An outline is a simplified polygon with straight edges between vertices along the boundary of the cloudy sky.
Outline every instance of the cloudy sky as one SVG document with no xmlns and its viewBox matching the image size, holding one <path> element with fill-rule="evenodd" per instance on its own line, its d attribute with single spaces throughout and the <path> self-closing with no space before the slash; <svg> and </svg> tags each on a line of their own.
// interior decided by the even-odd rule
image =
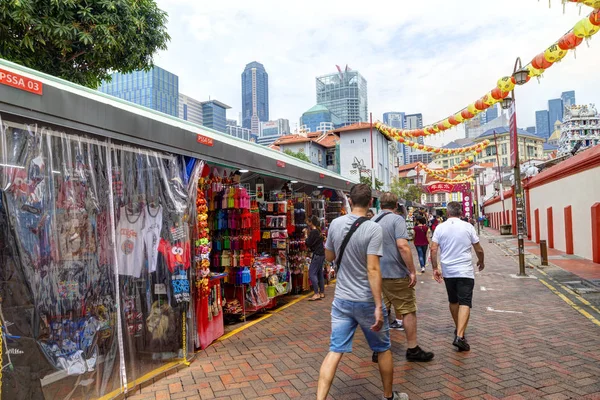
<svg viewBox="0 0 600 400">
<path fill-rule="evenodd" d="M 457 2 L 444 0 L 351 2 L 334 0 L 292 2 L 268 0 L 249 1 L 229 0 L 225 2 L 188 0 L 157 0 L 159 6 L 169 13 L 169 32 L 172 38 L 169 49 L 156 57 L 154 63 L 180 76 L 180 92 L 200 100 L 217 99 L 231 106 L 227 117 L 237 119 L 241 106 L 241 74 L 246 64 L 255 60 L 264 64 L 269 75 L 270 119 L 287 118 L 293 130 L 301 114 L 316 103 L 315 76 L 335 72 L 335 64 L 360 71 L 368 81 L 368 101 L 374 120 L 379 120 L 385 111 L 400 111 L 423 114 L 424 123 L 431 123 L 458 111 L 493 88 L 498 78 L 511 74 L 515 58 L 521 56 L 525 64 L 552 44 L 590 10 L 569 3 L 564 14 L 561 0 L 553 0 L 550 9 L 547 0 L 496 0 Z M 540 81 L 534 80 L 517 91 L 519 127 L 535 125 L 535 110 L 547 108 L 547 99 L 559 97 L 562 91 L 575 90 L 578 103 L 595 102 L 599 96 L 600 35 L 588 45 L 584 42 L 577 50 L 576 59 L 572 53 L 548 70 Z M 461 135 L 459 128 L 430 143 L 440 144 Z"/>
</svg>

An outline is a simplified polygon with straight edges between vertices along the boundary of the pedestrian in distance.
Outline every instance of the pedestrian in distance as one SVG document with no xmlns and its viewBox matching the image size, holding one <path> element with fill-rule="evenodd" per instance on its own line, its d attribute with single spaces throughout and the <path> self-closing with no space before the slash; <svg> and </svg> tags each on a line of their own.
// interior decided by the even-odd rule
<svg viewBox="0 0 600 400">
<path fill-rule="evenodd" d="M 457 202 L 449 202 L 447 208 L 448 220 L 438 226 L 433 235 L 431 247 L 431 256 L 434 279 L 439 283 L 444 282 L 446 287 L 450 310 L 455 326 L 453 345 L 460 351 L 470 351 L 470 346 L 466 339 L 465 334 L 470 316 L 475 278 L 471 248 L 475 250 L 478 260 L 477 264 L 479 272 L 484 269 L 484 252 L 475 229 L 471 224 L 460 219 L 462 212 L 462 205 Z M 438 252 L 440 256 L 441 272 L 438 268 Z"/>
<path fill-rule="evenodd" d="M 427 260 L 427 256 L 428 248 L 430 244 L 430 230 L 424 217 L 420 216 L 417 219 L 417 226 L 414 227 L 415 236 L 414 240 L 414 244 L 417 251 L 420 265 L 421 269 L 421 273 L 425 273 L 425 268 Z"/>
<path fill-rule="evenodd" d="M 395 214 L 394 210 L 397 206 L 398 196 L 390 192 L 385 192 L 380 199 L 382 210 L 372 220 L 382 227 L 383 249 L 383 255 L 380 262 L 382 278 L 382 287 L 387 308 L 394 307 L 396 316 L 402 316 L 403 326 L 407 339 L 407 346 L 406 357 L 407 361 L 426 362 L 431 361 L 434 357 L 433 353 L 425 351 L 418 346 L 417 337 L 417 310 L 415 286 L 417 282 L 412 250 L 408 242 L 408 232 L 405 219 L 400 215 Z M 378 356 L 374 351 L 373 362 L 377 362 Z"/>
<path fill-rule="evenodd" d="M 305 240 L 305 244 L 312 253 L 312 257 L 309 269 L 309 277 L 313 286 L 314 294 L 309 300 L 310 301 L 320 300 L 325 297 L 324 288 L 324 272 L 323 268 L 325 260 L 325 255 L 323 241 L 323 237 L 321 232 L 319 219 L 314 214 L 306 222 L 309 228 L 308 234 Z"/>
<path fill-rule="evenodd" d="M 372 351 L 379 353 L 379 368 L 383 386 L 383 398 L 391 400 L 409 399 L 406 394 L 393 391 L 393 362 L 390 339 L 385 307 L 382 302 L 380 260 L 382 253 L 382 230 L 380 226 L 366 218 L 367 212 L 372 203 L 371 188 L 364 184 L 357 184 L 350 189 L 351 213 L 333 220 L 329 228 L 325 249 L 326 258 L 329 262 L 336 260 L 337 270 L 337 280 L 331 313 L 331 332 L 330 349 L 321 366 L 316 399 L 322 400 L 326 399 L 338 366 L 343 354 L 351 352 L 353 339 L 356 329 L 360 327 Z"/>
<path fill-rule="evenodd" d="M 374 215 L 373 211 L 370 208 L 367 212 L 366 218 L 367 217 L 368 219 L 372 219 Z"/>
</svg>

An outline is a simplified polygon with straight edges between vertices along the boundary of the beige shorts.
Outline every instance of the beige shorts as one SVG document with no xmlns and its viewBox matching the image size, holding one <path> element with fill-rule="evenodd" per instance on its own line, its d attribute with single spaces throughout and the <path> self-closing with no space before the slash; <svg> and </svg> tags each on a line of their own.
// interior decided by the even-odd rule
<svg viewBox="0 0 600 400">
<path fill-rule="evenodd" d="M 413 313 L 417 311 L 416 300 L 416 292 L 415 287 L 409 288 L 410 278 L 406 277 L 407 278 L 391 279 L 383 279 L 382 289 L 384 297 L 384 302 L 386 309 L 390 310 L 391 306 L 393 305 L 397 316 Z"/>
</svg>

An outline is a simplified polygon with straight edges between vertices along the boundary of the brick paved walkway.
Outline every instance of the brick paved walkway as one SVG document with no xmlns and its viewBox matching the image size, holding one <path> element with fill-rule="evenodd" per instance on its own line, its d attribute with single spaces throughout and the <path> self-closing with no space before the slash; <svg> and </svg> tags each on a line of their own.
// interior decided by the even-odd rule
<svg viewBox="0 0 600 400">
<path fill-rule="evenodd" d="M 452 346 L 453 330 L 443 286 L 432 281 L 430 270 L 419 278 L 418 290 L 419 312 L 419 339 L 421 346 L 436 353 L 434 362 L 426 364 L 405 363 L 405 338 L 403 332 L 392 332 L 395 367 L 395 389 L 407 392 L 411 399 L 461 399 L 466 398 L 489 399 L 499 398 L 522 399 L 600 399 L 600 328 L 572 308 L 537 280 L 510 278 L 519 270 L 514 260 L 484 238 L 488 269 L 477 277 L 471 323 L 467 334 L 473 350 L 469 353 L 457 353 Z M 130 399 L 278 399 L 299 398 L 314 399 L 319 367 L 327 351 L 330 325 L 329 312 L 333 289 L 329 287 L 327 301 L 313 302 L 302 301 L 199 353 L 191 366 L 130 393 Z M 343 358 L 331 391 L 332 399 L 381 399 L 380 378 L 376 366 L 370 362 L 371 354 L 362 335 L 359 331 L 355 338 L 354 353 Z"/>
</svg>

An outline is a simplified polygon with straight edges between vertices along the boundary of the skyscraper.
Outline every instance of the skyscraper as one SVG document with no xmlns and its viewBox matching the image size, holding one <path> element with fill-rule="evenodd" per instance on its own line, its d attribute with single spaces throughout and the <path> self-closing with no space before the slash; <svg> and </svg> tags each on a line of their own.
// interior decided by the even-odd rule
<svg viewBox="0 0 600 400">
<path fill-rule="evenodd" d="M 242 78 L 242 125 L 244 128 L 251 129 L 252 133 L 256 135 L 260 134 L 260 122 L 264 122 L 269 121 L 269 102 L 268 79 L 268 75 L 264 67 L 261 63 L 255 61 L 247 64 L 241 76 Z"/>
<path fill-rule="evenodd" d="M 499 117 L 498 105 L 496 104 L 488 108 L 485 112 L 485 120 L 486 119 L 484 123 L 488 123 L 495 119 Z M 482 113 L 480 114 L 484 114 L 484 113 Z"/>
<path fill-rule="evenodd" d="M 156 66 L 148 71 L 141 70 L 126 74 L 118 73 L 113 73 L 111 82 L 103 82 L 98 90 L 102 92 L 176 117 L 179 117 L 178 107 L 179 93 L 178 76 Z"/>
<path fill-rule="evenodd" d="M 179 103 L 178 107 L 179 111 L 179 118 L 187 121 L 202 125 L 203 121 L 202 110 L 202 103 L 199 101 L 187 96 L 180 93 L 179 96 Z"/>
<path fill-rule="evenodd" d="M 566 91 L 561 94 L 561 98 L 563 103 L 563 107 L 567 107 L 571 106 L 576 105 L 575 95 L 575 91 Z"/>
<path fill-rule="evenodd" d="M 552 99 L 548 101 L 549 117 L 549 127 L 553 127 L 556 121 L 562 122 L 563 116 L 563 104 L 562 99 Z"/>
<path fill-rule="evenodd" d="M 301 119 L 301 125 L 306 127 L 309 132 L 316 132 L 320 130 L 322 126 L 326 125 L 330 125 L 336 127 L 342 126 L 339 118 L 328 110 L 326 106 L 320 105 L 316 105 L 311 108 L 302 114 Z"/>
<path fill-rule="evenodd" d="M 227 122 L 226 114 L 226 110 L 232 107 L 216 100 L 211 100 L 202 103 L 203 119 L 203 125 L 210 128 L 220 132 L 226 133 L 227 129 L 226 120 Z"/>
<path fill-rule="evenodd" d="M 403 112 L 387 112 L 383 114 L 383 123 L 391 127 L 399 129 L 403 129 L 404 127 L 405 113 Z"/>
<path fill-rule="evenodd" d="M 316 78 L 316 96 L 317 104 L 325 106 L 329 111 L 339 117 L 342 125 L 348 125 L 360 122 L 368 122 L 368 116 L 367 81 L 358 71 L 352 71 L 346 66 L 344 72 L 338 65 L 338 73 L 335 73 L 322 76 Z"/>
<path fill-rule="evenodd" d="M 536 134 L 536 127 L 534 126 L 530 126 L 525 129 L 526 131 L 532 134 Z"/>
<path fill-rule="evenodd" d="M 540 110 L 536 112 L 536 135 L 543 138 L 547 139 L 550 135 L 549 112 L 546 110 Z"/>
<path fill-rule="evenodd" d="M 404 122 L 404 129 L 419 129 L 423 127 L 422 114 L 418 113 L 419 114 L 413 114 L 405 115 Z M 423 154 L 424 152 L 417 150 L 405 145 L 401 145 L 401 151 L 403 155 L 404 165 L 414 162 L 413 159 L 421 159 L 421 157 L 417 157 L 418 154 Z M 422 136 L 415 139 L 410 140 L 414 140 L 420 144 L 424 144 L 424 139 Z"/>
</svg>

